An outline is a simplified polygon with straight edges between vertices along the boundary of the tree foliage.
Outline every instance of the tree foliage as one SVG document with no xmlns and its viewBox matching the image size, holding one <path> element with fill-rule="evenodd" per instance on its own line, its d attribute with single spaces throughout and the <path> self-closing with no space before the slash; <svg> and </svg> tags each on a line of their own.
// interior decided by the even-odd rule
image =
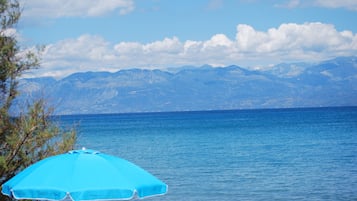
<svg viewBox="0 0 357 201">
<path fill-rule="evenodd" d="M 10 110 L 14 103 L 19 93 L 18 85 L 19 79 L 26 71 L 40 67 L 39 66 L 38 52 L 20 50 L 16 36 L 13 31 L 19 20 L 21 15 L 21 8 L 18 0 L 0 0 L 0 21 L 1 25 L 0 34 L 0 184 L 6 181 L 20 171 L 35 162 L 48 156 L 65 152 L 73 148 L 76 138 L 75 130 L 63 131 L 52 119 L 53 108 L 47 107 L 45 100 L 41 99 L 28 103 L 26 108 L 15 116 L 10 115 Z"/>
</svg>

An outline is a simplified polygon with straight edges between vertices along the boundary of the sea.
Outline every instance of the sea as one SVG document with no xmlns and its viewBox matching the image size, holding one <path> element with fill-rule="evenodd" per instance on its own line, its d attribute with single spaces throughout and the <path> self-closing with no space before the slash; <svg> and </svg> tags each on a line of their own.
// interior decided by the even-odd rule
<svg viewBox="0 0 357 201">
<path fill-rule="evenodd" d="M 329 200 L 333 201 L 346 200 L 357 200 L 357 107 L 333 107 L 325 108 L 270 109 L 180 112 L 81 115 L 70 115 L 57 117 L 63 128 L 75 127 L 78 137 L 76 148 L 84 147 L 120 157 L 132 162 L 154 175 L 168 185 L 168 192 L 164 195 L 147 198 L 148 201 L 234 201 L 245 200 L 249 201 L 284 200 Z"/>
</svg>

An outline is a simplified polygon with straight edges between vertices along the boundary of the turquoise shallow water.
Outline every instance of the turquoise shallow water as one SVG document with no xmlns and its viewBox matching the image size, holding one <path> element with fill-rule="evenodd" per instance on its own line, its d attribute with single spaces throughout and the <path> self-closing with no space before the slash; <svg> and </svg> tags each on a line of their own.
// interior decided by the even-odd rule
<svg viewBox="0 0 357 201">
<path fill-rule="evenodd" d="M 357 107 L 338 108 L 281 109 L 267 110 L 249 110 L 194 112 L 153 113 L 97 115 L 83 115 L 61 116 L 58 118 L 64 126 L 76 123 L 78 132 L 78 148 L 84 147 L 115 155 L 126 159 L 144 168 L 169 185 L 168 195 L 149 198 L 144 200 L 167 200 L 174 201 L 189 200 L 196 201 L 207 200 L 211 201 L 218 200 L 224 201 L 241 200 L 357 200 Z"/>
</svg>

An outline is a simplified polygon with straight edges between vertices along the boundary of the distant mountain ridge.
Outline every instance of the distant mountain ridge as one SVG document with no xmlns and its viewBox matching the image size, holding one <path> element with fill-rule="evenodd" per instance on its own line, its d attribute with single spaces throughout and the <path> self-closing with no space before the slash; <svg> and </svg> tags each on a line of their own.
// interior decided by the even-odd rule
<svg viewBox="0 0 357 201">
<path fill-rule="evenodd" d="M 331 106 L 357 106 L 357 57 L 340 57 L 335 59 L 321 62 L 316 64 L 301 63 L 291 64 L 280 64 L 263 71 L 249 70 L 235 65 L 224 67 L 212 67 L 208 66 L 177 69 L 173 71 L 132 69 L 119 71 L 114 73 L 104 72 L 94 72 L 76 73 L 59 80 L 52 78 L 40 78 L 22 79 L 20 83 L 22 94 L 19 101 L 26 99 L 44 96 L 49 103 L 55 107 L 55 114 L 121 113 L 139 112 L 185 111 L 266 108 L 310 107 Z"/>
</svg>

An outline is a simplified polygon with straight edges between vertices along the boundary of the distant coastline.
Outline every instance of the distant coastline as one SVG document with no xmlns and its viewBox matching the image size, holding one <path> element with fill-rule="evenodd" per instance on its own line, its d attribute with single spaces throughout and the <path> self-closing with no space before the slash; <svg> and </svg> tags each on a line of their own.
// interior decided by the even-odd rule
<svg viewBox="0 0 357 201">
<path fill-rule="evenodd" d="M 297 111 L 309 111 L 313 110 L 320 111 L 318 110 L 324 111 L 328 111 L 329 109 L 334 110 L 357 110 L 357 105 L 355 106 L 338 106 L 316 107 L 307 107 L 285 108 L 260 108 L 240 109 L 218 110 L 208 110 L 186 111 L 170 111 L 148 112 L 141 112 L 119 113 L 98 113 L 76 114 L 59 114 L 53 115 L 53 117 L 72 116 L 95 116 L 102 115 L 107 116 L 126 115 L 124 116 L 131 115 L 133 116 L 138 115 L 143 115 L 162 114 L 162 115 L 169 114 L 167 115 L 176 114 L 181 114 L 188 113 L 193 114 L 197 113 L 201 114 L 206 113 L 223 113 L 228 112 L 226 113 L 233 112 L 249 112 L 270 111 L 290 111 L 288 112 Z"/>
</svg>

